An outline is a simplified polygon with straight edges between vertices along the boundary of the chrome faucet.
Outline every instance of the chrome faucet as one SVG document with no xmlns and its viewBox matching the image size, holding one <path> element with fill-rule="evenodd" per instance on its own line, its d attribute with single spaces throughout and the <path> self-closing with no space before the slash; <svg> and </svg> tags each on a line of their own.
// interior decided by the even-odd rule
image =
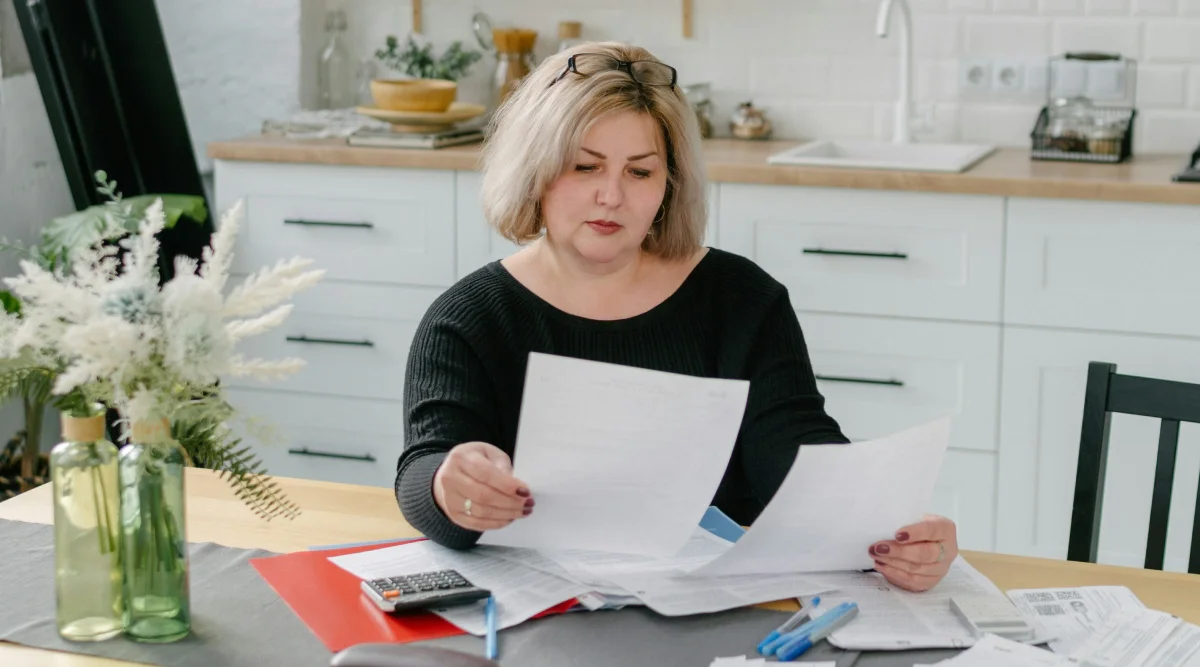
<svg viewBox="0 0 1200 667">
<path fill-rule="evenodd" d="M 900 20 L 899 43 L 900 92 L 894 122 L 893 143 L 906 144 L 911 142 L 911 127 L 910 123 L 912 78 L 912 55 L 911 40 L 912 26 L 911 13 L 907 0 L 882 0 L 878 14 L 876 32 L 879 37 L 886 38 L 889 33 L 889 22 L 894 8 L 898 11 Z"/>
</svg>

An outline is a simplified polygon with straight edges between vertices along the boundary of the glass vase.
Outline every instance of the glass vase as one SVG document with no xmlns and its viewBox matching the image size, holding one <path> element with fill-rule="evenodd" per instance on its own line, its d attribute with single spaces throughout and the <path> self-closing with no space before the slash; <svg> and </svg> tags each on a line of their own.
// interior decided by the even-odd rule
<svg viewBox="0 0 1200 667">
<path fill-rule="evenodd" d="M 120 527 L 120 498 L 118 484 L 118 449 L 104 437 L 105 426 L 102 408 L 97 415 L 63 414 L 61 418 L 62 441 L 53 448 L 49 456 L 54 510 L 54 546 L 57 631 L 62 638 L 72 641 L 101 641 L 119 635 L 123 629 L 123 602 Z"/>
<path fill-rule="evenodd" d="M 168 422 L 163 421 L 134 421 L 129 441 L 120 451 L 121 514 L 125 593 L 126 598 L 125 629 L 127 636 L 136 641 L 159 643 L 177 641 L 190 633 L 189 565 L 187 547 L 184 473 L 186 456 L 182 446 L 171 437 Z"/>
</svg>

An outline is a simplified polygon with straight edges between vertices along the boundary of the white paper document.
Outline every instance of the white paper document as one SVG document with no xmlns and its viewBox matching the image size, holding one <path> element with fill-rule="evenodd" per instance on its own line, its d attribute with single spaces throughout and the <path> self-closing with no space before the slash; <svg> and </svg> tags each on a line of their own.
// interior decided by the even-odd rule
<svg viewBox="0 0 1200 667">
<path fill-rule="evenodd" d="M 1077 664 L 1069 659 L 1046 650 L 989 634 L 979 640 L 974 646 L 952 658 L 930 665 L 914 665 L 914 667 L 1064 667 Z"/>
<path fill-rule="evenodd" d="M 672 556 L 684 545 L 709 506 L 725 470 L 740 428 L 749 388 L 748 381 L 703 378 L 535 353 L 529 356 L 514 458 L 514 475 L 528 485 L 538 504 L 533 514 L 504 528 L 485 532 L 479 543 L 519 547 L 605 550 L 656 556 Z"/>
<path fill-rule="evenodd" d="M 893 586 L 877 573 L 850 572 L 806 575 L 812 582 L 833 591 L 822 594 L 816 614 L 845 602 L 857 602 L 860 612 L 856 619 L 828 637 L 828 641 L 838 647 L 851 650 L 890 650 L 924 648 L 958 648 L 970 646 L 976 641 L 969 628 L 953 611 L 949 603 L 951 596 L 972 594 L 994 595 L 1003 600 L 1004 594 L 991 582 L 959 556 L 952 565 L 946 577 L 931 590 L 920 593 L 909 592 Z"/>
<path fill-rule="evenodd" d="M 1127 611 L 1137 611 L 1146 608 L 1130 589 L 1120 586 L 1091 586 L 1086 587 L 1043 589 L 1022 589 L 1010 590 L 1007 594 L 1022 615 L 1054 637 L 1049 644 L 1050 648 L 1057 653 L 1068 655 L 1073 653 L 1077 647 L 1112 617 Z"/>
<path fill-rule="evenodd" d="M 825 585 L 815 582 L 800 574 L 770 575 L 696 576 L 681 572 L 647 571 L 643 572 L 616 572 L 611 575 L 613 580 L 642 601 L 647 607 L 664 616 L 677 616 L 715 612 L 784 599 L 820 594 L 828 589 Z"/>
<path fill-rule="evenodd" d="M 935 483 L 938 477 L 949 438 L 949 419 L 943 419 L 883 438 L 844 445 L 803 446 L 779 490 L 745 534 L 726 553 L 696 571 L 700 575 L 830 571 L 870 569 L 874 564 L 867 548 L 876 541 L 893 538 L 897 530 L 920 519 L 928 510 Z"/>
<path fill-rule="evenodd" d="M 1071 655 L 1083 667 L 1124 667 L 1135 665 L 1142 667 L 1182 667 L 1200 664 L 1197 654 L 1200 643 L 1200 629 L 1168 613 L 1147 609 L 1136 609 L 1116 614 L 1089 636 Z"/>
<path fill-rule="evenodd" d="M 496 600 L 497 628 L 502 629 L 514 626 L 549 608 L 588 592 L 588 587 L 575 581 L 554 576 L 532 568 L 469 551 L 459 551 L 443 548 L 427 540 L 329 558 L 332 562 L 362 579 L 370 579 L 449 569 L 456 570 L 472 583 L 491 591 Z M 476 635 L 485 635 L 484 600 L 471 604 L 430 610 L 467 632 Z"/>
</svg>

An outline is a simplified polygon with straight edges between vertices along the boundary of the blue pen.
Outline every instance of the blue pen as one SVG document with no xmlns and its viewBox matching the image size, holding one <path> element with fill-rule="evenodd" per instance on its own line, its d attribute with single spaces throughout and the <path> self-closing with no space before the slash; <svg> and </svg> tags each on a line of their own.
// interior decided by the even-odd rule
<svg viewBox="0 0 1200 667">
<path fill-rule="evenodd" d="M 490 595 L 487 600 L 485 609 L 486 627 L 486 657 L 490 660 L 495 660 L 497 656 L 496 614 L 495 597 Z"/>
<path fill-rule="evenodd" d="M 779 649 L 798 638 L 806 636 L 827 624 L 849 609 L 855 603 L 847 602 L 834 607 L 818 617 L 790 632 L 784 634 L 768 644 L 764 649 L 764 655 L 776 654 Z"/>
<path fill-rule="evenodd" d="M 765 648 L 781 636 L 795 629 L 812 614 L 812 609 L 820 603 L 820 596 L 814 596 L 808 604 L 802 605 L 801 609 L 792 616 L 784 623 L 776 629 L 769 633 L 757 646 L 758 653 L 764 655 L 768 655 Z"/>
<path fill-rule="evenodd" d="M 838 615 L 828 623 L 806 635 L 796 638 L 777 650 L 776 657 L 781 661 L 791 661 L 798 657 L 814 646 L 818 642 L 850 622 L 859 614 L 859 607 L 851 602 L 851 607 Z"/>
</svg>

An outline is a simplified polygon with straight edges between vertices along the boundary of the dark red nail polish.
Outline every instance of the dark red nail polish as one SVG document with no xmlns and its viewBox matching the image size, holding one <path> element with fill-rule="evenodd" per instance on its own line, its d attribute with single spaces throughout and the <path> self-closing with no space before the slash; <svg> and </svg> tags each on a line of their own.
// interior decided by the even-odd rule
<svg viewBox="0 0 1200 667">
<path fill-rule="evenodd" d="M 890 548 L 887 544 L 882 544 L 875 547 L 875 553 L 882 555 L 886 555 L 890 552 Z"/>
<path fill-rule="evenodd" d="M 525 509 L 531 509 L 534 507 L 535 503 L 534 499 L 530 498 L 525 501 L 524 506 Z"/>
<path fill-rule="evenodd" d="M 533 508 L 528 506 L 523 509 L 523 516 L 527 517 L 528 516 L 532 513 Z"/>
<path fill-rule="evenodd" d="M 899 532 L 896 536 L 896 540 L 900 542 L 904 542 L 908 540 L 910 536 L 907 532 Z"/>
<path fill-rule="evenodd" d="M 875 545 L 871 545 L 868 550 L 868 551 L 871 556 L 875 556 L 876 554 L 876 549 Z"/>
<path fill-rule="evenodd" d="M 521 497 L 530 497 L 530 492 L 526 487 L 521 487 L 516 490 L 516 494 Z"/>
</svg>

